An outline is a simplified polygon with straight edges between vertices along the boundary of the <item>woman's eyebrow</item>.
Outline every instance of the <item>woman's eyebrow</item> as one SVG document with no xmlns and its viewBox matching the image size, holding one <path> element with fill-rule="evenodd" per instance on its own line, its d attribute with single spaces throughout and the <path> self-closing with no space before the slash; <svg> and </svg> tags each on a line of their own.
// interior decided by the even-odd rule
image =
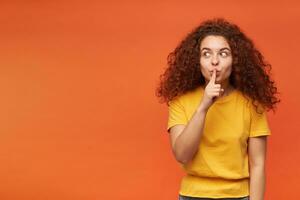
<svg viewBox="0 0 300 200">
<path fill-rule="evenodd" d="M 228 47 L 223 47 L 225 48 L 221 48 L 220 51 L 225 50 L 231 51 L 230 50 Z M 206 50 L 212 50 L 210 48 L 204 47 L 201 49 L 201 51 Z"/>
</svg>

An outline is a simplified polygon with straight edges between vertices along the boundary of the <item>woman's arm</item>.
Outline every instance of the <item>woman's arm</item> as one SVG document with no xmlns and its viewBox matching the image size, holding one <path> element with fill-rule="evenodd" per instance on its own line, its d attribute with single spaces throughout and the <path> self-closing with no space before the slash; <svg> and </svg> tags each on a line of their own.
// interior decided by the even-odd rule
<svg viewBox="0 0 300 200">
<path fill-rule="evenodd" d="M 212 75 L 208 83 L 205 87 L 204 95 L 199 105 L 193 115 L 191 119 L 186 126 L 182 125 L 178 125 L 171 128 L 170 133 L 170 138 L 172 145 L 172 149 L 177 161 L 184 164 L 190 161 L 194 156 L 197 151 L 199 146 L 200 140 L 203 130 L 206 115 L 209 109 L 215 101 L 225 90 L 221 88 L 221 84 L 215 84 L 216 76 L 216 70 L 214 70 Z"/>
<path fill-rule="evenodd" d="M 250 137 L 249 140 L 249 147 L 248 151 L 249 153 L 250 175 L 250 199 L 253 200 L 264 200 L 265 186 L 266 179 L 265 174 L 265 163 L 266 153 L 267 137 L 265 136 L 260 136 L 258 137 Z"/>
<path fill-rule="evenodd" d="M 195 112 L 187 125 L 177 125 L 171 128 L 170 131 L 170 138 L 172 146 L 173 153 L 177 161 L 183 164 L 184 164 L 190 161 L 194 156 L 198 149 L 198 148 L 203 130 L 207 109 L 200 105 Z"/>
</svg>

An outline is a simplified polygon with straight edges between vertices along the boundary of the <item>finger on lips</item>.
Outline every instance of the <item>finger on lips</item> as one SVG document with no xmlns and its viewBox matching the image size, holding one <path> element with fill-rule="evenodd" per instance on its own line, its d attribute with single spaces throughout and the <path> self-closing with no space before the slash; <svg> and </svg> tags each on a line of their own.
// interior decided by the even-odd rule
<svg viewBox="0 0 300 200">
<path fill-rule="evenodd" d="M 213 75 L 212 73 L 211 80 L 210 81 L 214 83 L 215 83 L 216 75 L 216 70 L 213 70 Z"/>
</svg>

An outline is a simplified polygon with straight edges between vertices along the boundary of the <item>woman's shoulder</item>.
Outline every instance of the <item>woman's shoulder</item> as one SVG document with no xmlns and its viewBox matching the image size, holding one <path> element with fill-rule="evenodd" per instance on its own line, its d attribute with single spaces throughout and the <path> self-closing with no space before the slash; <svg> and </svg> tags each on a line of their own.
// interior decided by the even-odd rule
<svg viewBox="0 0 300 200">
<path fill-rule="evenodd" d="M 260 103 L 256 101 L 250 96 L 245 93 L 241 92 L 242 91 L 237 90 L 237 96 L 240 102 L 243 103 L 244 106 L 250 110 L 248 111 L 252 111 L 252 112 L 257 109 L 259 109 L 260 111 L 260 109 L 264 110 L 264 109 Z M 255 107 L 257 106 L 258 108 Z"/>
<path fill-rule="evenodd" d="M 199 100 L 203 94 L 203 90 L 204 91 L 202 86 L 199 86 L 195 88 L 184 92 L 181 94 L 175 97 L 171 100 L 171 102 L 175 102 L 179 103 L 183 105 L 185 105 L 189 104 L 194 101 L 199 101 Z"/>
<path fill-rule="evenodd" d="M 199 86 L 191 90 L 187 91 L 183 94 L 180 97 L 181 101 L 186 101 L 188 102 L 194 99 L 200 99 L 198 98 L 202 96 L 200 95 L 203 95 L 204 90 L 202 86 Z"/>
<path fill-rule="evenodd" d="M 236 93 L 238 98 L 245 103 L 247 103 L 251 101 L 251 97 L 245 93 L 237 89 L 236 88 Z"/>
</svg>

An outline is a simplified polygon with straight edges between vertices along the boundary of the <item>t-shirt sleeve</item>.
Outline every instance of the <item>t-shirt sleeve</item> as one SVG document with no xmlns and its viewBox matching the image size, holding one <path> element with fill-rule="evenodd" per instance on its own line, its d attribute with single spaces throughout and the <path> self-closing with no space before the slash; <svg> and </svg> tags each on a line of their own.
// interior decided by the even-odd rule
<svg viewBox="0 0 300 200">
<path fill-rule="evenodd" d="M 268 124 L 267 115 L 266 111 L 264 109 L 262 114 L 256 112 L 255 108 L 253 105 L 250 111 L 251 120 L 250 128 L 250 132 L 249 137 L 254 137 L 271 135 L 271 132 Z"/>
<path fill-rule="evenodd" d="M 176 98 L 169 102 L 168 109 L 169 113 L 167 126 L 167 130 L 169 133 L 169 130 L 172 126 L 180 124 L 186 125 L 187 124 L 187 120 L 185 111 L 184 107 L 180 101 L 180 98 L 176 97 L 178 98 Z"/>
</svg>

